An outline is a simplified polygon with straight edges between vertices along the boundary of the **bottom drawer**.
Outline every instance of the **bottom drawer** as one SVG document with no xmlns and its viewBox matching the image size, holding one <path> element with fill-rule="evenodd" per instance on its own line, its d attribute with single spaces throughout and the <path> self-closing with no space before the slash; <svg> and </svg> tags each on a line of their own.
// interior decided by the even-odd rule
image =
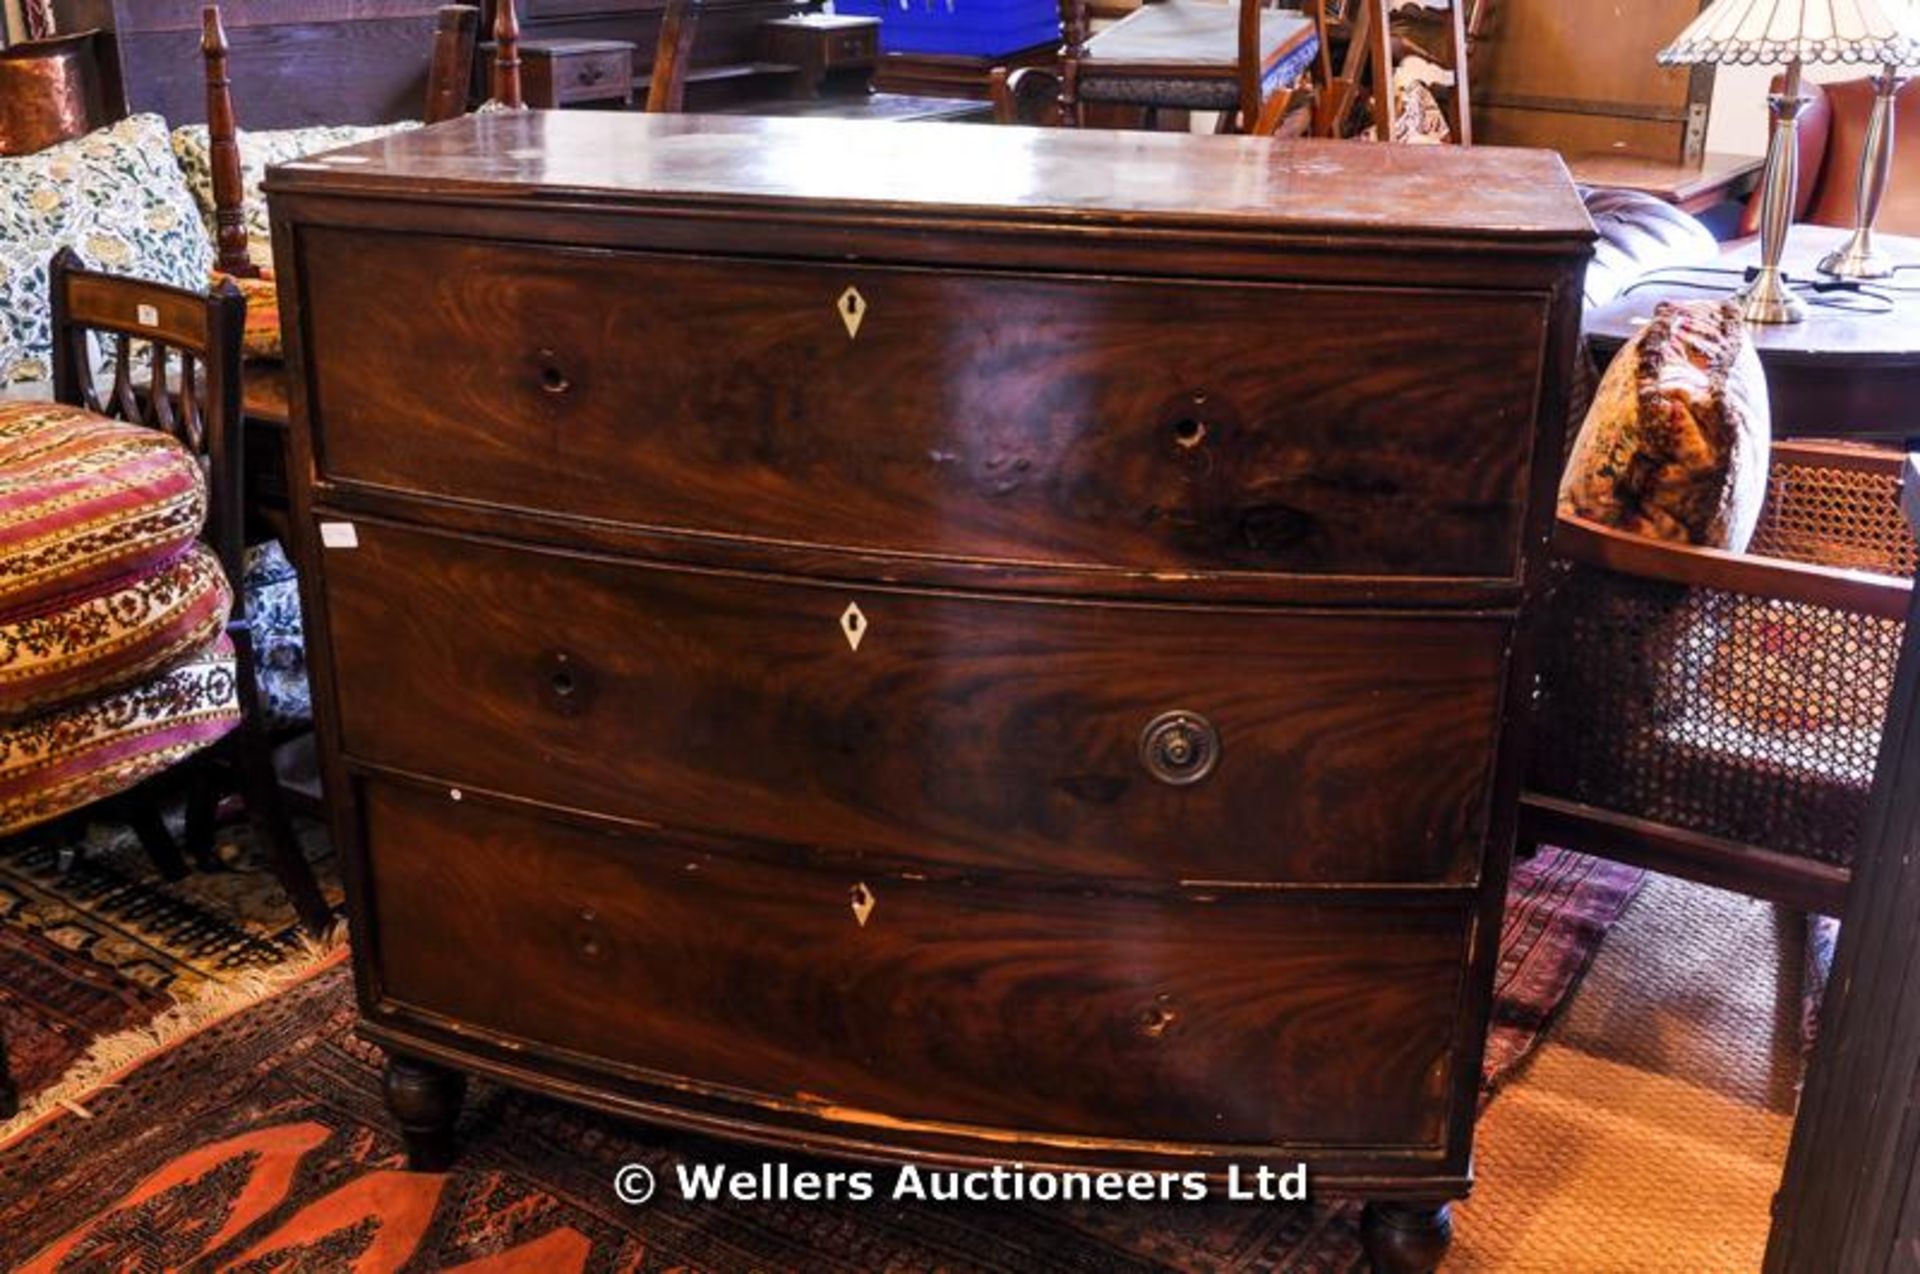
<svg viewBox="0 0 1920 1274">
<path fill-rule="evenodd" d="M 1437 1149 L 1442 1145 L 1472 895 L 1343 900 L 1255 891 L 1120 893 L 1005 889 L 894 876 L 866 879 L 673 846 L 546 820 L 518 807 L 370 778 L 360 788 L 381 1002 L 430 1011 L 518 1041 L 536 1056 L 543 1045 L 656 1073 L 677 1088 L 814 1114 L 852 1126 L 963 1125 L 1018 1134 L 1170 1142 Z"/>
</svg>

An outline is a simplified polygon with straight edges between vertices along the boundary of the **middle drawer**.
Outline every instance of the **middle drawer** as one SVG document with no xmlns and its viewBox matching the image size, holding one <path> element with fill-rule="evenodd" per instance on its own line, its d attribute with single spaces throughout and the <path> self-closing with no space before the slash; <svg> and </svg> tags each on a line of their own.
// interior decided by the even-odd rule
<svg viewBox="0 0 1920 1274">
<path fill-rule="evenodd" d="M 356 548 L 325 551 L 322 564 L 345 750 L 348 757 L 561 806 L 699 833 L 956 868 L 1166 881 L 1438 883 L 1477 879 L 1509 626 L 1503 619 L 1103 604 L 906 590 L 616 562 L 363 522 Z"/>
</svg>

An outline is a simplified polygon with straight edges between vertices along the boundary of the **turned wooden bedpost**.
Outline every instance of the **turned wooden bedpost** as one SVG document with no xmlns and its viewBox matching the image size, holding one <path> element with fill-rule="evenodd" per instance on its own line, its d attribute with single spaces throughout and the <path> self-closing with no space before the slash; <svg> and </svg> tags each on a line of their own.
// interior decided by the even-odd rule
<svg viewBox="0 0 1920 1274">
<path fill-rule="evenodd" d="M 514 0 L 497 0 L 493 33 L 495 43 L 492 83 L 492 98 L 506 107 L 521 109 L 525 106 L 521 77 L 521 63 L 519 49 L 520 29 Z"/>
<path fill-rule="evenodd" d="M 208 148 L 214 209 L 214 227 L 218 270 L 233 275 L 251 278 L 259 273 L 249 257 L 240 151 L 228 68 L 229 48 L 218 5 L 204 6 L 202 50 L 206 85 Z"/>
<path fill-rule="evenodd" d="M 478 26 L 479 12 L 473 5 L 449 4 L 437 10 L 433 54 L 423 121 L 431 124 L 458 117 L 466 112 Z"/>
</svg>

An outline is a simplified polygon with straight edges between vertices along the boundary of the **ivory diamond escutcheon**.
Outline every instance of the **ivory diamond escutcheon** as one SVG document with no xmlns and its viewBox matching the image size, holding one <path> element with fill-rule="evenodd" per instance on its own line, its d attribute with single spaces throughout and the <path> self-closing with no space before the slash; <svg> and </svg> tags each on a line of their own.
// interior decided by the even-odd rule
<svg viewBox="0 0 1920 1274">
<path fill-rule="evenodd" d="M 850 340 L 856 338 L 868 308 L 867 302 L 856 287 L 850 286 L 840 296 L 836 303 L 836 309 L 847 331 Z"/>
<path fill-rule="evenodd" d="M 850 603 L 840 618 L 840 626 L 852 650 L 857 652 L 870 626 L 869 621 L 856 603 Z"/>
</svg>

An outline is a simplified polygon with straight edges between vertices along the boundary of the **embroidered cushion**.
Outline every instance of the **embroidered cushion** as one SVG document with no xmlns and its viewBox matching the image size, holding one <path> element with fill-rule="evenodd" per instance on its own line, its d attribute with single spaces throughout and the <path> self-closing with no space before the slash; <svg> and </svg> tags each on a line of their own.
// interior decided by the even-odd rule
<svg viewBox="0 0 1920 1274">
<path fill-rule="evenodd" d="M 26 614 L 0 618 L 0 722 L 15 720 L 63 702 L 135 683 L 209 643 L 222 628 L 232 609 L 232 593 L 218 558 L 205 544 L 196 544 L 163 567 L 115 581 Z"/>
<path fill-rule="evenodd" d="M 127 790 L 223 737 L 239 723 L 240 711 L 233 647 L 224 630 L 210 643 L 158 674 L 129 688 L 50 710 L 0 726 L 0 835 L 11 834 Z"/>
<path fill-rule="evenodd" d="M 268 167 L 376 139 L 422 126 L 416 121 L 374 126 L 317 126 L 295 129 L 237 133 L 242 179 L 242 208 L 249 241 L 249 258 L 263 268 L 273 264 L 267 204 L 260 187 Z M 215 209 L 209 139 L 205 124 L 177 128 L 172 135 L 172 149 L 200 211 L 209 244 L 213 239 Z"/>
<path fill-rule="evenodd" d="M 178 557 L 198 538 L 206 513 L 206 480 L 199 461 L 174 439 L 162 433 L 59 404 L 0 402 L 0 614 L 15 614 L 65 595 L 80 594 L 113 580 L 151 570 Z"/>
<path fill-rule="evenodd" d="M 0 158 L 0 382 L 44 380 L 50 375 L 51 343 L 48 266 L 56 251 L 72 247 L 89 267 L 188 288 L 202 288 L 213 263 L 213 249 L 183 176 L 170 151 L 165 124 L 155 115 L 137 115 L 82 137 L 27 156 Z"/>
<path fill-rule="evenodd" d="M 243 356 L 249 360 L 280 361 L 284 356 L 276 285 L 271 268 L 263 268 L 261 277 L 240 277 L 217 272 L 212 276 L 214 285 L 229 281 L 237 287 L 247 302 L 243 339 Z"/>
<path fill-rule="evenodd" d="M 1651 321 L 1619 351 L 1603 378 L 1570 456 L 1560 493 L 1560 510 L 1610 527 L 1657 539 L 1744 552 L 1765 499 L 1770 445 L 1770 407 L 1763 371 L 1736 307 L 1722 300 L 1660 303 Z"/>
</svg>

